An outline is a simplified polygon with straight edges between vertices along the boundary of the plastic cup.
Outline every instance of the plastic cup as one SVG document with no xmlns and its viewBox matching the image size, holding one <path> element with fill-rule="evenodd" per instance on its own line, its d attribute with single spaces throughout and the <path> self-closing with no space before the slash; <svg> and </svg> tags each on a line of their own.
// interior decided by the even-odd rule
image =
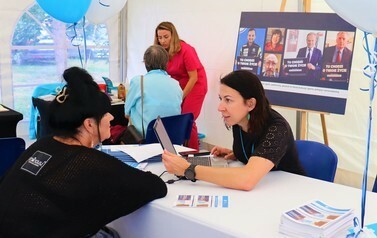
<svg viewBox="0 0 377 238">
<path fill-rule="evenodd" d="M 98 84 L 99 87 L 102 92 L 106 92 L 107 88 L 106 84 Z"/>
</svg>

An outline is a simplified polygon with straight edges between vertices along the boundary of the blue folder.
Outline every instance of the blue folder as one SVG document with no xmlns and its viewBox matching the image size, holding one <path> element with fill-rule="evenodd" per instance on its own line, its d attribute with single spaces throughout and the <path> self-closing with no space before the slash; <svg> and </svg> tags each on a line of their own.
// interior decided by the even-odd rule
<svg viewBox="0 0 377 238">
<path fill-rule="evenodd" d="M 135 162 L 137 167 L 138 163 L 138 162 L 131 157 L 131 156 L 126 153 L 122 151 L 112 151 L 109 149 L 103 149 L 103 152 L 115 157 L 121 161 L 134 167 Z M 160 162 L 161 160 L 161 155 L 156 155 L 142 162 Z"/>
</svg>

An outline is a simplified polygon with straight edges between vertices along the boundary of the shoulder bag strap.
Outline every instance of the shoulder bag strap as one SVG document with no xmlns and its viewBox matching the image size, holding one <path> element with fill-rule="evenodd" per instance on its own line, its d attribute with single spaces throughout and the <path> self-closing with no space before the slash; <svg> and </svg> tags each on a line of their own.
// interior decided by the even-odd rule
<svg viewBox="0 0 377 238">
<path fill-rule="evenodd" d="M 142 118 L 142 133 L 144 139 L 145 137 L 145 133 L 143 119 L 143 97 L 144 99 L 143 93 L 144 89 L 143 88 L 143 80 L 144 82 L 143 78 L 144 79 L 143 75 L 141 75 L 141 80 L 140 78 L 141 82 L 141 106 L 142 112 L 141 110 L 142 115 L 141 120 Z"/>
</svg>

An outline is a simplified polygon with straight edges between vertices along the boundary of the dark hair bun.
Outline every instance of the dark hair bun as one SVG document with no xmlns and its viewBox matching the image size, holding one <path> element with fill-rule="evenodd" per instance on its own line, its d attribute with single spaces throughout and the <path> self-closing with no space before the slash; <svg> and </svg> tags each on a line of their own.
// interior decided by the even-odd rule
<svg viewBox="0 0 377 238">
<path fill-rule="evenodd" d="M 56 98 L 52 103 L 50 109 L 50 125 L 55 135 L 74 136 L 77 132 L 77 128 L 81 126 L 83 122 L 86 118 L 95 118 L 99 122 L 102 117 L 108 112 L 110 111 L 110 101 L 107 95 L 100 91 L 98 84 L 94 81 L 92 76 L 84 69 L 77 67 L 72 67 L 65 70 L 63 74 L 63 78 L 67 83 L 60 94 L 58 94 Z"/>
</svg>

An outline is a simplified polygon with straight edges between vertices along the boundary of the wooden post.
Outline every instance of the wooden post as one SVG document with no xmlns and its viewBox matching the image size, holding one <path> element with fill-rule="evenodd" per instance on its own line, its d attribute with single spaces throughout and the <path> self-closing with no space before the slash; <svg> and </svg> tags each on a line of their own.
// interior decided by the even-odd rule
<svg viewBox="0 0 377 238">
<path fill-rule="evenodd" d="M 287 0 L 282 0 L 280 8 L 280 12 L 284 12 L 285 11 L 286 1 Z"/>
<path fill-rule="evenodd" d="M 305 12 L 311 12 L 311 0 L 303 0 L 303 3 Z"/>
<path fill-rule="evenodd" d="M 324 144 L 329 145 L 328 141 L 327 130 L 325 120 L 325 115 L 321 113 L 320 115 L 321 119 L 322 128 L 324 140 Z"/>
<path fill-rule="evenodd" d="M 299 139 L 302 140 L 306 140 L 307 138 L 308 129 L 307 128 L 307 122 L 308 112 L 304 111 L 302 111 L 301 113 L 300 111 L 301 118 L 300 131 L 300 135 Z"/>
<path fill-rule="evenodd" d="M 306 12 L 311 12 L 311 0 L 303 0 L 303 5 L 305 13 Z M 285 10 L 287 0 L 282 0 L 280 8 L 280 12 L 284 12 Z"/>
</svg>

